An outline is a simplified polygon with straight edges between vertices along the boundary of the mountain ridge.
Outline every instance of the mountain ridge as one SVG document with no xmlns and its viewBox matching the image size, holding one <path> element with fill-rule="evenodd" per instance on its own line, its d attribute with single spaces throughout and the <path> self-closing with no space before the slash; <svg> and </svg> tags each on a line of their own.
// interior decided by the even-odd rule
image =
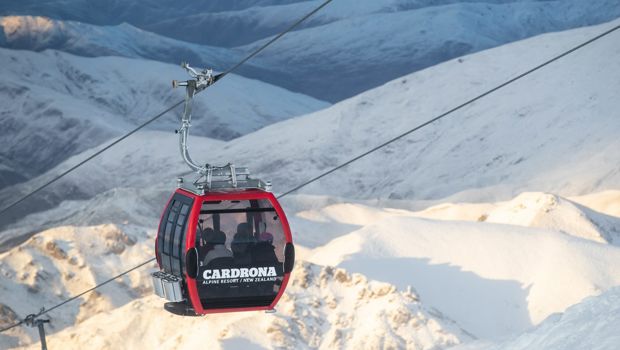
<svg viewBox="0 0 620 350">
<path fill-rule="evenodd" d="M 334 103 L 355 95 L 406 74 L 461 56 L 543 33 L 602 23 L 620 17 L 620 9 L 614 0 L 578 1 L 494 1 L 457 3 L 452 1 L 428 2 L 394 0 L 373 1 L 363 5 L 351 0 L 341 0 L 331 3 L 301 26 L 284 37 L 275 45 L 239 69 L 237 73 Z M 320 4 L 320 1 L 281 3 L 262 2 L 230 12 L 214 12 L 192 11 L 184 7 L 174 7 L 167 12 L 178 13 L 178 18 L 165 13 L 165 6 L 153 6 L 154 13 L 137 15 L 138 20 L 119 23 L 118 15 L 105 25 L 97 25 L 79 21 L 82 14 L 76 16 L 66 15 L 73 20 L 61 20 L 59 14 L 46 22 L 56 23 L 55 27 L 43 26 L 44 31 L 28 25 L 27 15 L 9 17 L 15 25 L 5 25 L 3 46 L 39 50 L 46 48 L 62 50 L 86 56 L 117 55 L 161 60 L 172 64 L 184 60 L 222 70 L 231 66 L 254 49 Z M 34 10 L 27 14 L 44 16 L 46 11 Z M 150 18 L 149 25 L 140 25 L 145 19 L 141 15 Z M 21 22 L 27 30 L 16 30 Z M 118 7 L 136 5 L 131 1 Z M 14 13 L 8 5 L 4 12 Z M 158 35 L 147 30 L 156 30 Z M 233 44 L 223 44 L 232 40 Z"/>
</svg>

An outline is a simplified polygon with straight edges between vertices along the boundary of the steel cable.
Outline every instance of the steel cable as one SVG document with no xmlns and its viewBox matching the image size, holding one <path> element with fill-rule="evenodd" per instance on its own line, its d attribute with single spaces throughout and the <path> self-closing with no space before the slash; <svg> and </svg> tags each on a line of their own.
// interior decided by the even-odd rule
<svg viewBox="0 0 620 350">
<path fill-rule="evenodd" d="M 619 29 L 620 29 L 620 24 L 586 41 L 525 72 L 520 74 L 513 78 L 441 114 L 367 151 L 325 172 L 277 196 L 278 199 L 282 198 L 356 161 L 398 140 L 449 115 L 458 110 L 510 84 L 540 69 L 577 50 Z M 155 260 L 155 257 L 144 262 L 83 292 L 56 305 L 49 309 L 42 309 L 37 316 L 37 317 L 47 313 L 86 294 L 95 290 L 105 284 L 110 282 Z M 21 321 L 10 326 L 0 329 L 0 333 L 18 326 L 25 322 Z"/>
</svg>

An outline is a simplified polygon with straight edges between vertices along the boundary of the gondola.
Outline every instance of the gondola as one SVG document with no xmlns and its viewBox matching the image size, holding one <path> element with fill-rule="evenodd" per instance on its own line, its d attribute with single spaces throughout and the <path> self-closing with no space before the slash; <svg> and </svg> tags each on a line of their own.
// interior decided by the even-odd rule
<svg viewBox="0 0 620 350">
<path fill-rule="evenodd" d="M 194 94 L 213 83 L 213 76 L 210 70 L 197 72 L 185 63 L 184 67 L 194 79 L 183 82 L 173 82 L 173 86 L 186 86 L 186 96 L 180 136 L 180 148 L 183 159 L 198 176 L 194 181 L 186 181 L 181 177 L 177 179 L 178 187 L 171 196 L 162 214 L 155 243 L 155 254 L 160 270 L 151 274 L 155 294 L 167 300 L 163 308 L 177 315 L 192 316 L 214 313 L 258 310 L 273 311 L 278 301 L 284 292 L 294 263 L 294 247 L 290 228 L 285 213 L 274 195 L 270 192 L 271 184 L 251 177 L 248 169 L 229 164 L 222 166 L 198 165 L 189 156 L 187 142 L 191 118 L 191 104 Z"/>
</svg>

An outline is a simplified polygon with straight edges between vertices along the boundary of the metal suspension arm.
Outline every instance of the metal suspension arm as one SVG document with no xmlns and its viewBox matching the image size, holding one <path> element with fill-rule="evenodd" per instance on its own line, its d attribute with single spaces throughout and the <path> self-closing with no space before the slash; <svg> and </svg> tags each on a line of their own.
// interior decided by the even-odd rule
<svg viewBox="0 0 620 350">
<path fill-rule="evenodd" d="M 192 107 L 192 99 L 196 93 L 206 88 L 214 83 L 214 78 L 211 69 L 206 69 L 199 73 L 187 64 L 183 62 L 182 67 L 186 69 L 189 75 L 196 79 L 180 82 L 175 80 L 173 82 L 173 87 L 186 86 L 186 92 L 183 115 L 181 121 L 181 128 L 178 130 L 179 134 L 179 145 L 182 157 L 188 166 L 194 171 L 204 176 L 208 171 L 208 165 L 200 165 L 193 161 L 189 153 L 188 144 L 189 128 L 191 127 Z"/>
<path fill-rule="evenodd" d="M 249 177 L 249 171 L 246 167 L 236 168 L 231 162 L 223 166 L 201 165 L 195 162 L 189 154 L 188 145 L 189 130 L 191 126 L 192 108 L 192 101 L 195 94 L 211 85 L 216 81 L 218 76 L 213 77 L 212 70 L 208 69 L 198 72 L 185 63 L 181 66 L 186 69 L 188 73 L 193 79 L 185 81 L 173 81 L 173 87 L 186 86 L 186 94 L 184 104 L 184 111 L 181 120 L 181 126 L 178 131 L 179 135 L 179 146 L 183 160 L 194 171 L 200 175 L 198 179 L 194 181 L 193 186 L 190 191 L 196 190 L 195 193 L 204 194 L 205 191 L 213 188 L 257 188 L 270 191 L 272 185 L 268 182 L 264 182 L 258 179 L 253 179 Z M 178 178 L 179 186 L 185 188 L 183 178 Z"/>
</svg>

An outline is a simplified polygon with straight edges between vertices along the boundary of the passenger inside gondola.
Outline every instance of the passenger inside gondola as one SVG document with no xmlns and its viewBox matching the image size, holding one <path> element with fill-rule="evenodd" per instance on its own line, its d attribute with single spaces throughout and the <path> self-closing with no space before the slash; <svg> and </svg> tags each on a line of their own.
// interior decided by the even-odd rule
<svg viewBox="0 0 620 350">
<path fill-rule="evenodd" d="M 208 266 L 209 262 L 215 259 L 222 258 L 229 258 L 233 257 L 233 253 L 225 247 L 226 240 L 226 236 L 224 232 L 217 230 L 211 230 L 207 232 L 207 228 L 206 244 L 207 250 L 203 263 L 204 266 Z"/>
<path fill-rule="evenodd" d="M 264 232 L 259 236 L 259 240 L 256 244 L 253 250 L 253 258 L 255 264 L 260 265 L 275 265 L 278 261 L 273 244 L 273 235 L 268 232 Z"/>
<path fill-rule="evenodd" d="M 255 242 L 254 238 L 251 234 L 251 230 L 249 224 L 245 223 L 241 223 L 237 225 L 236 233 L 233 237 L 231 244 L 231 249 L 233 254 L 234 260 L 236 265 L 240 267 L 249 266 L 252 262 L 251 249 Z"/>
<path fill-rule="evenodd" d="M 198 228 L 203 232 L 204 252 L 199 250 L 201 264 L 197 275 L 198 291 L 204 309 L 235 307 L 264 306 L 270 305 L 276 296 L 284 279 L 283 269 L 285 237 L 278 216 L 274 214 L 275 209 L 266 201 L 230 201 L 210 201 L 203 204 Z M 203 242 L 195 242 L 201 247 Z"/>
<path fill-rule="evenodd" d="M 200 228 L 199 235 L 197 235 L 198 240 L 196 246 L 198 247 L 199 251 L 199 256 L 204 257 L 214 246 L 213 244 L 209 244 L 208 242 L 211 237 L 213 237 L 213 229 L 210 227 L 208 227 L 204 229 Z"/>
<path fill-rule="evenodd" d="M 274 238 L 272 234 L 268 232 L 263 232 L 259 237 L 258 241 L 254 246 L 252 250 L 252 262 L 253 266 L 270 267 L 274 267 L 278 276 L 282 275 L 283 271 L 282 265 L 276 255 L 273 243 Z M 257 287 L 260 294 L 264 295 L 273 294 L 277 291 L 274 290 L 275 282 L 275 278 L 274 281 L 267 281 L 259 283 Z"/>
</svg>

